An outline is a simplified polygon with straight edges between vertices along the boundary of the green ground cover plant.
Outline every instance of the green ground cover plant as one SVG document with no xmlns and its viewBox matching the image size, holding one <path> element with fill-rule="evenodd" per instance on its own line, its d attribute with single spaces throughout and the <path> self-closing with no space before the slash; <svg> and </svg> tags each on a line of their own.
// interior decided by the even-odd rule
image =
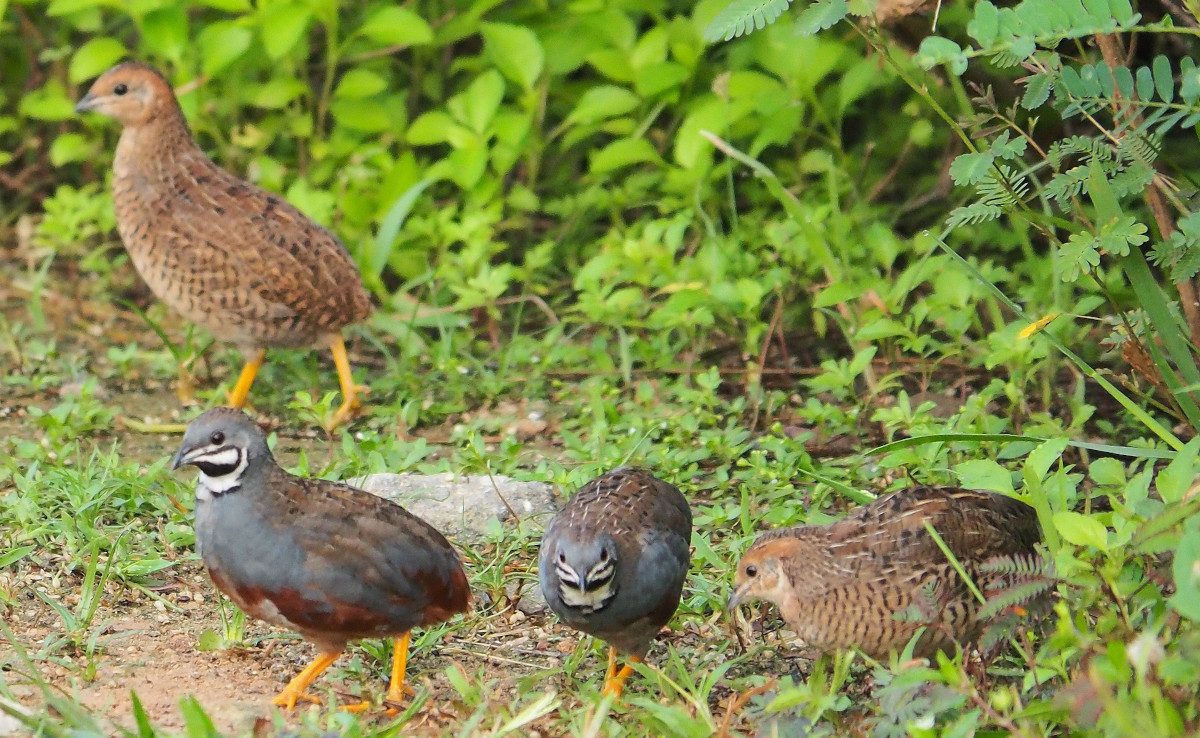
<svg viewBox="0 0 1200 738">
<path fill-rule="evenodd" d="M 191 483 L 167 470 L 179 438 L 139 430 L 196 416 L 171 391 L 182 377 L 208 405 L 223 403 L 234 353 L 178 322 L 143 287 L 118 240 L 107 183 L 116 127 L 72 113 L 88 82 L 119 59 L 134 56 L 165 70 L 201 144 L 221 165 L 285 196 L 347 243 L 380 309 L 351 336 L 358 380 L 372 388 L 363 417 L 331 437 L 315 432 L 338 398 L 316 393 L 332 369 L 316 354 L 279 351 L 263 369 L 253 399 L 291 471 L 338 479 L 379 471 L 494 473 L 553 483 L 566 492 L 619 463 L 643 464 L 685 491 L 695 510 L 694 562 L 677 618 L 619 705 L 599 700 L 603 650 L 517 608 L 522 588 L 536 587 L 537 526 L 526 520 L 467 552 L 477 610 L 415 639 L 414 669 L 430 675 L 400 715 L 347 715 L 327 705 L 234 728 L 201 693 L 161 707 L 137 696 L 122 729 L 140 736 L 264 731 L 306 735 L 1193 735 L 1200 730 L 1200 495 L 1196 495 L 1200 320 L 1195 202 L 1200 73 L 1193 60 L 1200 20 L 1190 6 L 1027 0 L 1008 6 L 960 2 L 917 8 L 867 0 L 531 3 L 166 0 L 122 4 L 85 0 L 0 0 L 0 530 L 0 709 L 44 735 L 112 735 L 107 713 L 85 697 L 117 663 L 134 662 L 124 618 L 189 617 L 202 625 L 185 645 L 245 669 L 295 645 L 294 638 L 256 628 L 200 584 L 189 516 Z M 801 659 L 766 610 L 724 611 L 737 557 L 763 529 L 819 522 L 915 481 L 1014 493 L 1037 508 L 1047 553 L 995 607 L 1028 606 L 1042 624 L 1000 638 L 984 663 L 963 654 L 931 663 L 876 663 L 848 653 Z M 337 664 L 334 678 L 355 693 L 379 692 L 390 646 L 366 642 Z M 523 636 L 537 647 L 505 650 Z"/>
</svg>

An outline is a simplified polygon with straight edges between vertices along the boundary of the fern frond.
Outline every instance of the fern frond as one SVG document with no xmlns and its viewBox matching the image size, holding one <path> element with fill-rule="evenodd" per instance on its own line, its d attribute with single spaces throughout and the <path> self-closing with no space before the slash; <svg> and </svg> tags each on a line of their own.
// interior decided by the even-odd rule
<svg viewBox="0 0 1200 738">
<path fill-rule="evenodd" d="M 788 9 L 791 0 L 734 0 L 709 24 L 704 33 L 704 40 L 708 42 L 727 41 L 763 28 L 774 21 Z"/>
<path fill-rule="evenodd" d="M 1070 156 L 1084 155 L 1089 162 L 1094 160 L 1105 161 L 1110 161 L 1115 157 L 1109 142 L 1099 137 L 1072 136 L 1055 142 L 1051 145 L 1047 153 L 1047 161 L 1055 170 L 1061 170 L 1064 159 Z"/>
<path fill-rule="evenodd" d="M 1057 585 L 1058 579 L 1052 561 L 1041 555 L 1013 555 L 993 558 L 979 565 L 980 578 L 983 582 L 987 601 L 978 616 L 985 619 L 992 618 L 1011 608 L 1018 607 L 1025 609 L 1045 609 L 1045 595 Z"/>
<path fill-rule="evenodd" d="M 1067 207 L 1072 199 L 1085 192 L 1090 171 L 1088 166 L 1077 166 L 1065 172 L 1061 172 L 1053 176 L 1046 185 L 1044 190 L 1046 197 L 1056 201 L 1060 207 Z"/>
<path fill-rule="evenodd" d="M 975 203 L 971 205 L 955 208 L 946 219 L 946 223 L 949 228 L 957 228 L 964 225 L 976 225 L 992 221 L 1001 217 L 1004 212 L 1000 207 L 983 203 Z"/>
<path fill-rule="evenodd" d="M 997 591 L 993 594 L 989 592 L 987 603 L 979 610 L 979 617 L 985 619 L 992 618 L 1015 606 L 1024 606 L 1036 601 L 1056 586 L 1057 581 L 1052 579 L 1042 579 L 1029 581 Z"/>
</svg>

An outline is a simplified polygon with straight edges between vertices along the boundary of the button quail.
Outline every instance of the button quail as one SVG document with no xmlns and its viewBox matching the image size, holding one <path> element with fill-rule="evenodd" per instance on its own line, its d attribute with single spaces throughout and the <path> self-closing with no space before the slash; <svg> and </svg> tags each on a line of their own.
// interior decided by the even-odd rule
<svg viewBox="0 0 1200 738">
<path fill-rule="evenodd" d="M 619 672 L 616 667 L 617 650 L 629 655 L 630 661 L 641 662 L 653 638 L 672 616 L 679 604 L 684 581 L 689 570 L 692 515 L 688 502 L 679 490 L 642 469 L 621 467 L 596 478 L 579 489 L 548 525 L 539 551 L 539 577 L 542 592 L 550 608 L 569 626 L 609 643 L 608 667 L 603 694 L 619 697 L 633 668 L 627 663 Z"/>
<path fill-rule="evenodd" d="M 330 424 L 331 428 L 351 418 L 359 407 L 358 388 L 354 383 L 341 333 L 344 327 L 367 318 L 373 308 L 358 271 L 346 248 L 336 237 L 280 197 L 232 175 L 212 162 L 195 142 L 170 85 L 157 70 L 137 62 L 123 62 L 100 76 L 76 106 L 76 112 L 94 111 L 116 119 L 123 127 L 114 158 L 113 196 L 118 228 L 136 269 L 155 294 L 186 319 L 243 351 L 247 362 L 228 400 L 233 407 L 242 407 L 268 347 L 296 348 L 323 345 L 332 351 L 344 400 Z"/>
<path fill-rule="evenodd" d="M 1040 536 L 1035 510 L 1019 500 L 997 494 L 942 487 L 918 487 L 881 498 L 830 525 L 793 527 L 765 533 L 751 546 L 738 565 L 730 608 L 755 598 L 777 604 L 783 619 L 809 648 L 826 651 L 855 646 L 872 658 L 880 659 L 903 648 L 921 626 L 928 626 L 914 649 L 917 656 L 931 657 L 938 650 L 952 651 L 954 644 L 974 641 L 983 627 L 977 615 L 981 606 L 924 525 L 928 521 L 967 573 L 983 591 L 988 589 L 990 575 L 980 572 L 978 565 L 993 557 L 1031 555 Z"/>
<path fill-rule="evenodd" d="M 469 608 L 469 586 L 456 551 L 436 529 L 393 502 L 345 484 L 294 476 L 279 467 L 269 450 L 262 430 L 239 409 L 217 408 L 203 413 L 189 425 L 172 468 L 191 464 L 200 470 L 196 490 L 195 529 L 198 550 L 214 584 L 245 612 L 264 621 L 297 631 L 319 648 L 319 654 L 273 701 L 290 710 L 298 700 L 317 701 L 305 693 L 309 685 L 340 655 L 349 639 L 397 636 L 388 700 L 402 698 L 411 628 L 442 622 Z"/>
</svg>

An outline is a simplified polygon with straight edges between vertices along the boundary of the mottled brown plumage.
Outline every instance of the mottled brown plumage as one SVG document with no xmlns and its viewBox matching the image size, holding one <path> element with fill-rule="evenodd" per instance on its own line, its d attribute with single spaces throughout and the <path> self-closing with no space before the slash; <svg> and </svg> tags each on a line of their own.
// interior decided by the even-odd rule
<svg viewBox="0 0 1200 738">
<path fill-rule="evenodd" d="M 924 525 L 930 523 L 974 582 L 986 591 L 989 578 L 979 572 L 979 564 L 993 557 L 1031 554 L 1040 536 L 1035 510 L 1021 501 L 998 494 L 940 487 L 920 487 L 886 496 L 829 525 L 792 527 L 766 533 L 751 546 L 738 565 L 730 606 L 758 598 L 777 604 L 784 619 L 808 647 L 823 651 L 855 646 L 871 657 L 882 658 L 903 648 L 921 625 L 928 627 L 916 646 L 916 655 L 930 656 L 938 650 L 952 651 L 954 643 L 967 643 L 977 638 L 982 627 L 977 614 L 981 606 Z"/>
<path fill-rule="evenodd" d="M 134 265 L 154 293 L 172 308 L 219 339 L 237 346 L 247 355 L 247 367 L 230 397 L 232 405 L 241 407 L 267 348 L 327 346 L 334 352 L 345 401 L 334 423 L 346 421 L 358 407 L 357 388 L 352 382 L 341 336 L 342 329 L 369 316 L 372 308 L 359 273 L 345 246 L 331 233 L 284 200 L 218 167 L 197 147 L 169 83 L 153 68 L 135 62 L 124 62 L 98 78 L 75 110 L 98 112 L 116 119 L 123 127 L 114 158 L 113 197 L 119 231 Z"/>
</svg>

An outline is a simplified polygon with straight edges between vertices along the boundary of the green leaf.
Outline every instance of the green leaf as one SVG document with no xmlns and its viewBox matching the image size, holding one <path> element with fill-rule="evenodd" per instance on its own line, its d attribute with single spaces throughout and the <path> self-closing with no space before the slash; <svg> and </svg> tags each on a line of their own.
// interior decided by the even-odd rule
<svg viewBox="0 0 1200 738">
<path fill-rule="evenodd" d="M 410 145 L 434 145 L 449 142 L 448 132 L 453 128 L 461 126 L 444 111 L 434 110 L 420 115 L 409 127 L 406 133 L 406 137 Z"/>
<path fill-rule="evenodd" d="M 661 162 L 659 154 L 649 142 L 642 138 L 627 138 L 612 142 L 591 156 L 590 163 L 590 170 L 594 173 L 603 173 L 638 163 L 649 162 Z"/>
<path fill-rule="evenodd" d="M 830 307 L 855 300 L 867 290 L 864 285 L 849 281 L 835 281 L 829 286 L 821 290 L 814 299 L 813 304 L 814 308 L 821 308 Z"/>
<path fill-rule="evenodd" d="M 275 76 L 253 89 L 250 99 L 251 104 L 264 109 L 281 109 L 297 98 L 302 96 L 309 90 L 308 86 L 293 77 Z"/>
<path fill-rule="evenodd" d="M 1174 86 L 1173 75 L 1169 60 L 1163 54 L 1155 57 L 1152 63 L 1153 67 L 1154 79 L 1159 98 L 1164 102 L 1171 103 L 1174 99 Z"/>
<path fill-rule="evenodd" d="M 214 738 L 220 735 L 216 730 L 211 718 L 207 715 L 198 700 L 192 694 L 180 699 L 180 712 L 184 720 L 187 734 L 191 738 Z"/>
<path fill-rule="evenodd" d="M 253 33 L 248 29 L 230 22 L 220 22 L 208 26 L 201 31 L 198 41 L 204 74 L 214 77 L 244 54 L 249 48 L 253 39 Z"/>
<path fill-rule="evenodd" d="M 142 42 L 148 51 L 176 62 L 180 60 L 190 37 L 188 18 L 183 8 L 177 5 L 152 10 L 142 17 L 140 26 Z"/>
<path fill-rule="evenodd" d="M 476 141 L 471 144 L 460 147 L 453 151 L 447 159 L 450 167 L 449 177 L 464 190 L 469 190 L 475 187 L 479 182 L 485 172 L 488 159 L 488 149 L 480 142 Z"/>
<path fill-rule="evenodd" d="M 911 332 L 901 323 L 890 318 L 882 317 L 862 324 L 855 334 L 856 339 L 867 342 L 871 342 L 894 336 L 912 336 Z"/>
<path fill-rule="evenodd" d="M 381 222 L 376 235 L 368 264 L 364 265 L 364 270 L 377 278 L 381 275 L 403 224 L 417 199 L 434 181 L 427 177 L 416 183 L 407 190 L 394 202 Z"/>
<path fill-rule="evenodd" d="M 434 38 L 432 30 L 427 22 L 414 12 L 406 8 L 393 6 L 384 6 L 375 11 L 357 31 L 378 44 L 389 46 L 408 46 L 430 44 Z"/>
<path fill-rule="evenodd" d="M 964 488 L 994 491 L 1010 495 L 1015 494 L 1012 479 L 1012 472 L 991 459 L 976 459 L 959 463 L 954 468 L 955 473 L 959 476 L 959 484 Z"/>
<path fill-rule="evenodd" d="M 128 53 L 124 45 L 119 41 L 110 37 L 101 37 L 91 39 L 78 48 L 71 59 L 68 72 L 68 79 L 75 84 L 98 76 L 111 67 Z"/>
<path fill-rule="evenodd" d="M 42 87 L 22 96 L 18 105 L 18 109 L 21 115 L 31 118 L 48 121 L 61 121 L 71 119 L 74 115 L 74 102 L 66 96 L 65 90 L 57 80 L 51 79 Z"/>
<path fill-rule="evenodd" d="M 198 4 L 206 6 L 231 13 L 246 13 L 252 10 L 252 6 L 249 0 L 199 0 Z"/>
<path fill-rule="evenodd" d="M 1174 553 L 1173 570 L 1176 592 L 1169 600 L 1171 607 L 1190 620 L 1200 622 L 1200 530 L 1193 523 L 1186 531 Z"/>
<path fill-rule="evenodd" d="M 1099 485 L 1106 486 L 1125 486 L 1127 482 L 1125 465 L 1117 459 L 1104 457 L 1093 460 L 1088 467 L 1088 476 Z"/>
<path fill-rule="evenodd" d="M 1108 530 L 1101 522 L 1094 517 L 1071 511 L 1061 511 L 1053 514 L 1052 518 L 1054 526 L 1063 539 L 1075 545 L 1082 546 L 1090 546 L 1106 552 L 1108 545 Z"/>
<path fill-rule="evenodd" d="M 483 133 L 488 130 L 503 100 L 506 86 L 503 77 L 495 69 L 489 69 L 473 80 L 461 98 L 463 107 L 461 120 L 477 133 Z"/>
<path fill-rule="evenodd" d="M 639 69 L 635 78 L 634 83 L 637 93 L 643 97 L 651 97 L 680 87 L 690 76 L 690 71 L 682 65 L 672 61 L 665 61 L 658 63 L 650 64 Z"/>
<path fill-rule="evenodd" d="M 642 99 L 626 88 L 614 85 L 601 85 L 589 89 L 580 98 L 564 121 L 569 124 L 587 124 L 625 114 L 637 108 Z"/>
<path fill-rule="evenodd" d="M 619 82 L 634 83 L 636 76 L 635 71 L 630 61 L 628 53 L 614 49 L 602 49 L 589 54 L 587 58 L 588 63 L 607 78 Z"/>
<path fill-rule="evenodd" d="M 544 66 L 544 51 L 541 43 L 536 34 L 528 28 L 514 25 L 497 23 L 482 23 L 481 32 L 485 40 L 485 53 L 490 60 L 506 77 L 522 86 L 525 90 L 531 90 L 541 74 Z"/>
<path fill-rule="evenodd" d="M 36 545 L 26 545 L 9 551 L 0 556 L 0 569 L 7 567 L 23 558 L 37 549 Z"/>
<path fill-rule="evenodd" d="M 845 0 L 817 0 L 806 7 L 798 16 L 795 23 L 795 34 L 801 36 L 811 36 L 831 27 L 842 20 L 849 12 L 849 2 Z"/>
<path fill-rule="evenodd" d="M 96 154 L 94 148 L 89 138 L 77 133 L 65 133 L 56 137 L 50 148 L 50 161 L 56 167 L 60 167 L 68 163 L 86 160 Z"/>
<path fill-rule="evenodd" d="M 960 76 L 966 71 L 968 64 L 968 59 L 960 46 L 952 40 L 935 36 L 929 36 L 923 40 L 915 57 L 915 61 L 923 68 L 929 69 L 941 64 L 948 64 L 954 76 Z"/>
<path fill-rule="evenodd" d="M 336 98 L 330 106 L 330 111 L 334 118 L 339 124 L 351 129 L 365 132 L 376 133 L 390 129 L 399 122 L 395 120 L 391 112 L 377 100 L 366 99 Z"/>
<path fill-rule="evenodd" d="M 951 164 L 949 171 L 954 183 L 961 186 L 978 183 L 991 174 L 995 156 L 991 151 L 986 152 L 962 154 L 956 157 Z"/>
<path fill-rule="evenodd" d="M 282 58 L 296 46 L 304 35 L 312 18 L 311 11 L 305 6 L 289 3 L 270 4 L 260 13 L 257 25 L 264 48 L 271 59 L 276 61 Z"/>
<path fill-rule="evenodd" d="M 1200 436 L 1188 442 L 1172 462 L 1156 476 L 1156 486 L 1163 500 L 1169 503 L 1174 503 L 1182 500 L 1197 479 L 1196 470 L 1196 464 L 1197 454 L 1200 449 Z"/>
<path fill-rule="evenodd" d="M 1051 467 L 1060 462 L 1062 454 L 1068 444 L 1068 438 L 1053 438 L 1040 445 L 1029 454 L 1023 469 L 1023 476 L 1028 486 L 1031 480 L 1036 484 L 1045 478 Z"/>
<path fill-rule="evenodd" d="M 704 40 L 709 43 L 721 40 L 727 41 L 763 28 L 777 19 L 788 7 L 790 0 L 734 0 L 714 18 L 704 31 Z"/>
<path fill-rule="evenodd" d="M 991 47 L 998 38 L 1000 25 L 998 9 L 990 2 L 985 1 L 974 3 L 974 18 L 967 24 L 967 33 L 982 47 Z"/>
<path fill-rule="evenodd" d="M 1046 73 L 1039 73 L 1025 79 L 1026 90 L 1021 100 L 1021 107 L 1027 110 L 1032 110 L 1044 104 L 1053 90 L 1054 86 L 1054 75 Z"/>
<path fill-rule="evenodd" d="M 366 69 L 356 68 L 349 71 L 339 80 L 334 93 L 334 98 L 355 99 L 360 99 L 374 96 L 387 88 L 388 84 L 386 79 L 382 76 Z"/>
</svg>

